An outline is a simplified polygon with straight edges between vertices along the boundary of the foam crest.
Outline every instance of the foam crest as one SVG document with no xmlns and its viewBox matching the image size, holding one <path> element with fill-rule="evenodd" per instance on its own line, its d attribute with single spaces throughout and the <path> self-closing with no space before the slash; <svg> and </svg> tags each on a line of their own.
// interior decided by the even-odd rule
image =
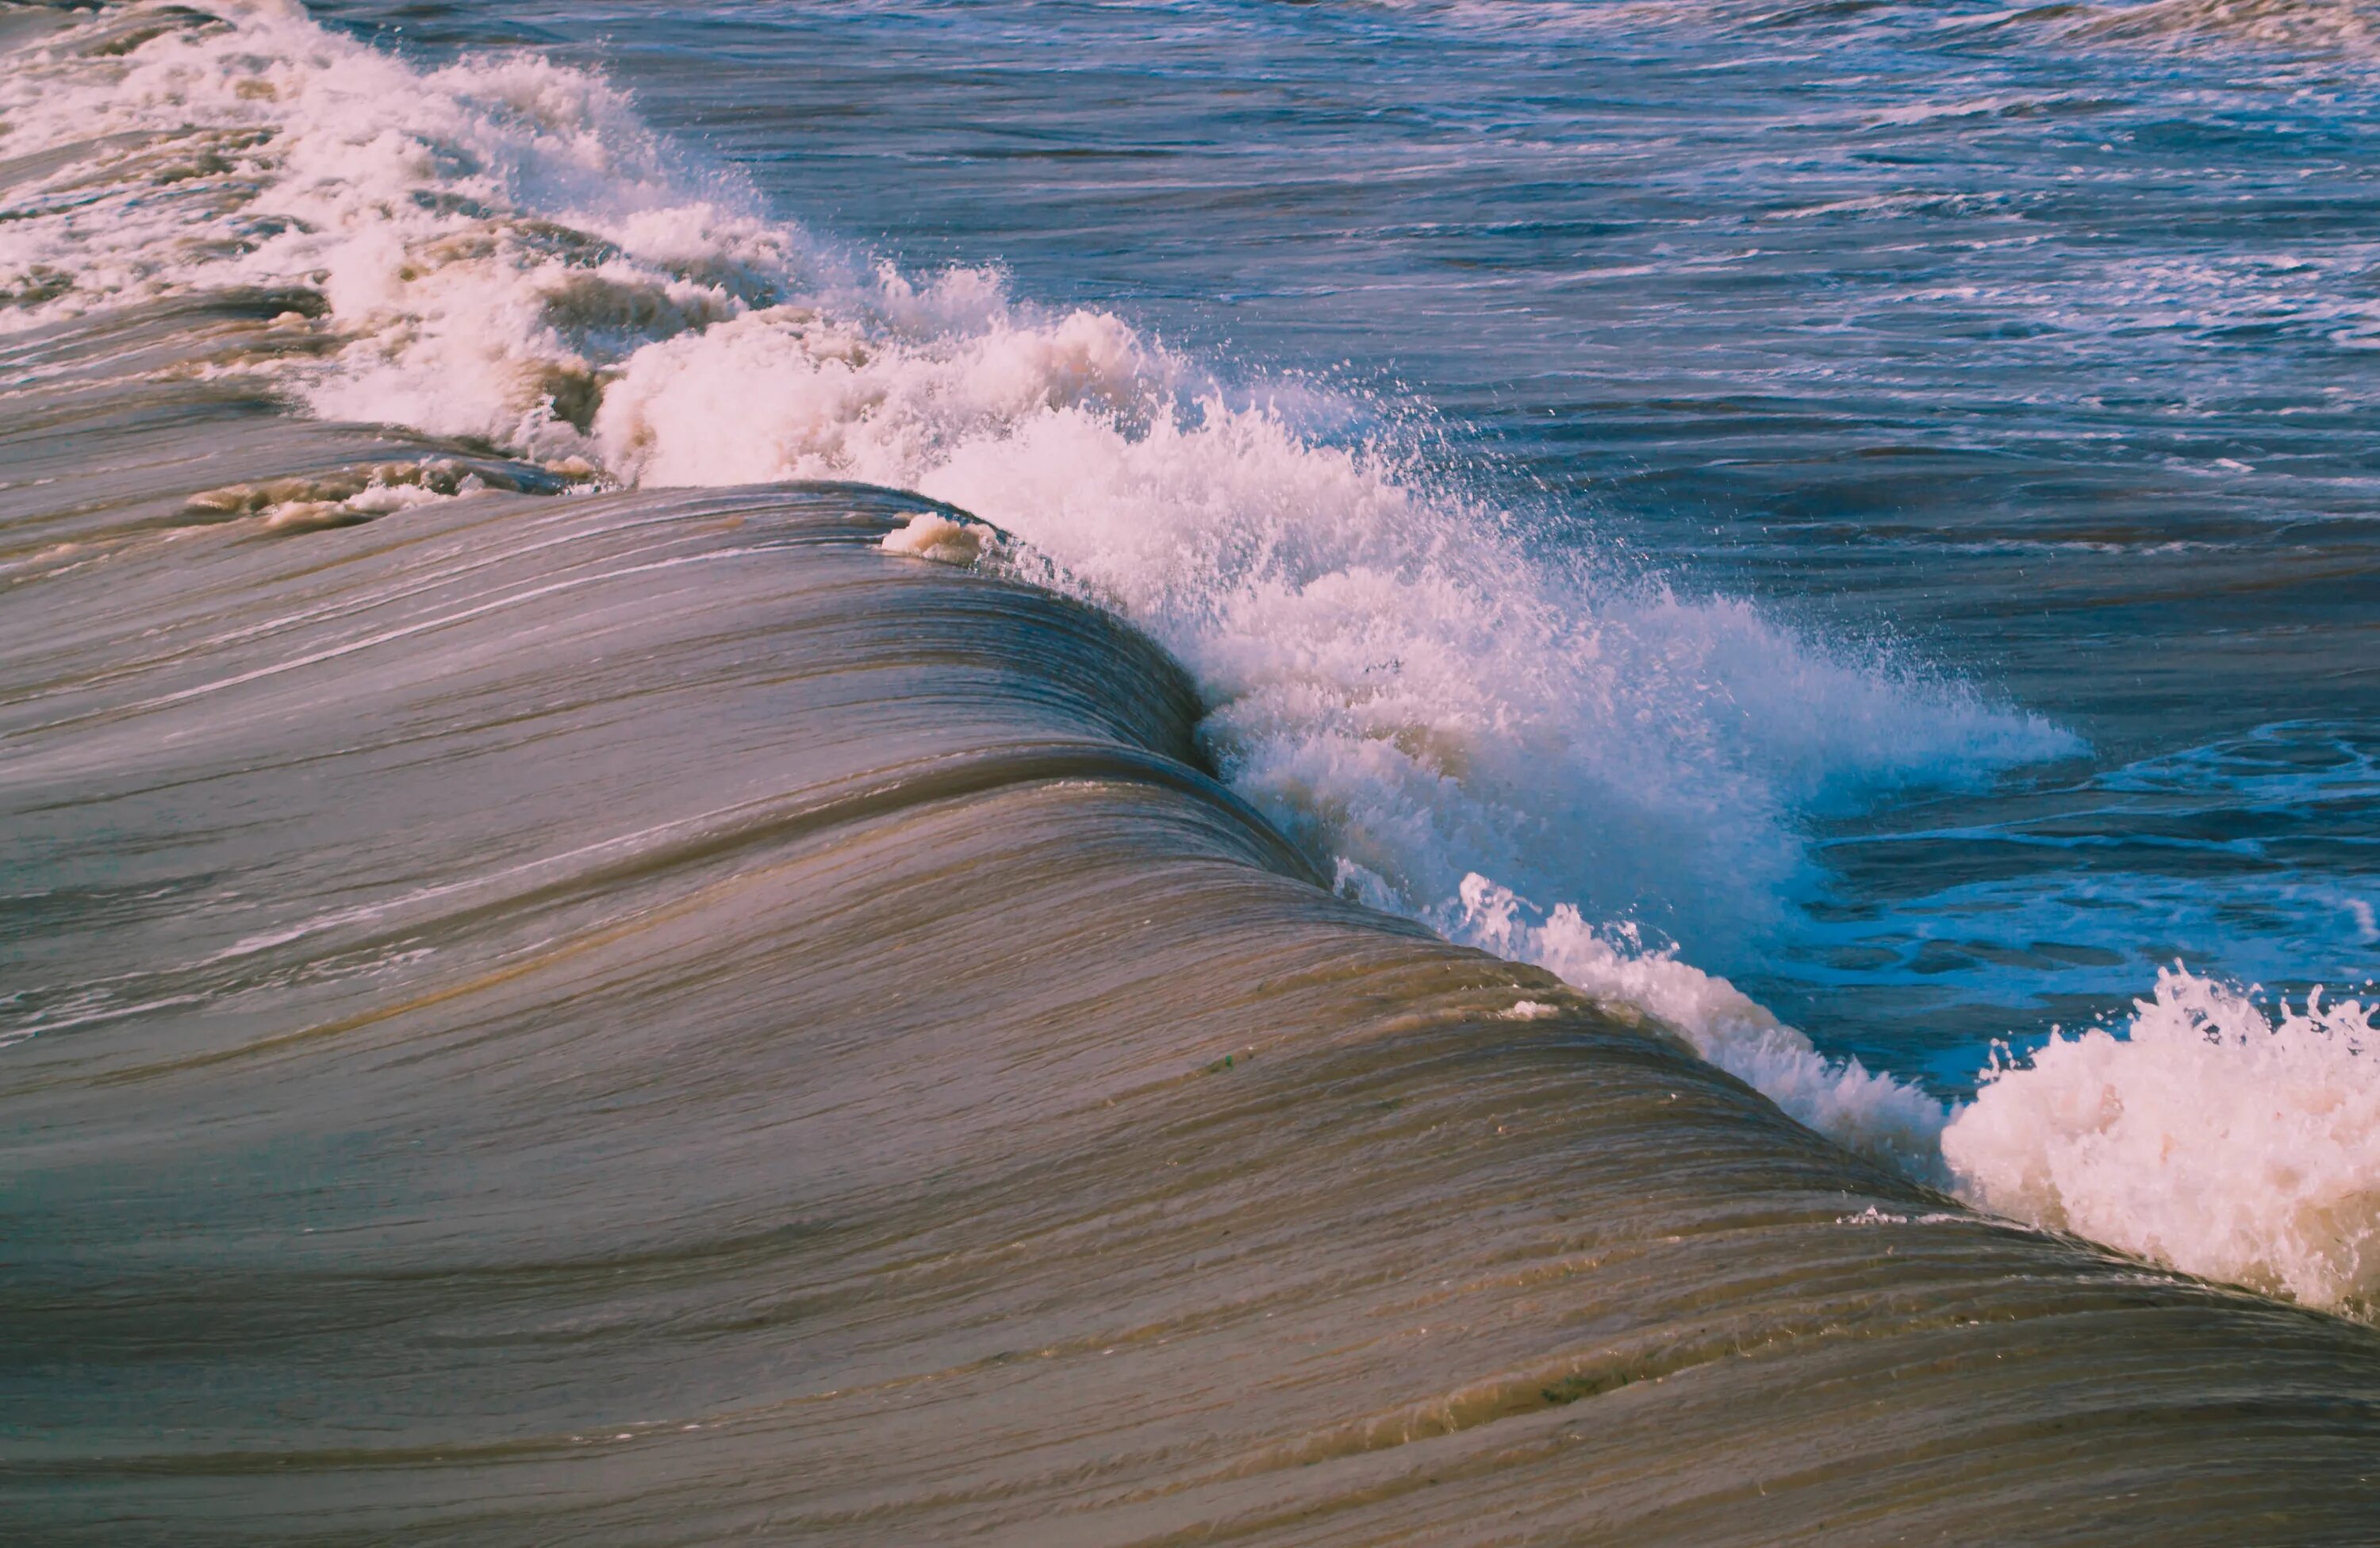
<svg viewBox="0 0 2380 1548">
<path fill-rule="evenodd" d="M 0 230 L 0 329 L 209 286 L 304 286 L 322 295 L 338 347 L 326 365 L 279 367 L 286 385 L 317 412 L 483 438 L 527 452 L 571 455 L 601 394 L 599 373 L 644 343 L 737 314 L 819 269 L 800 235 L 758 218 L 740 190 L 694 178 L 601 78 L 526 55 L 478 58 L 427 72 L 310 23 L 297 6 L 255 0 L 198 23 L 177 7 L 122 7 L 12 56 L 0 79 L 0 152 L 44 171 L 17 185 L 24 217 Z M 143 11 L 168 24 L 128 50 L 109 41 Z"/>
<path fill-rule="evenodd" d="M 1727 981 L 1679 960 L 1673 949 L 1647 949 L 1633 927 L 1594 925 L 1567 903 L 1544 913 L 1484 876 L 1473 874 L 1463 882 L 1460 913 L 1449 933 L 1489 951 L 1544 966 L 1614 1011 L 1641 1013 L 1693 1048 L 1700 1056 L 1754 1087 L 1803 1124 L 1926 1182 L 1947 1181 L 1937 1146 L 1948 1115 L 1943 1104 L 1914 1086 L 1866 1069 L 1857 1058 L 1830 1059 L 1809 1040 Z"/>
<path fill-rule="evenodd" d="M 1205 740 L 1224 773 L 1372 903 L 1416 915 L 1449 905 L 1470 871 L 1484 870 L 1601 915 L 1636 915 L 1700 952 L 1742 951 L 1767 928 L 1804 863 L 1796 817 L 1898 783 L 1960 778 L 2073 746 L 2064 734 L 1859 652 L 1830 652 L 1736 601 L 1690 601 L 1589 555 L 1533 553 L 1500 513 L 1436 484 L 1390 437 L 1332 445 L 1300 423 L 1301 401 L 1259 389 L 1232 396 L 1107 313 L 1045 314 L 1007 301 L 970 273 L 914 289 L 887 274 L 865 315 L 805 305 L 765 309 L 647 347 L 621 367 L 592 425 L 600 454 L 622 476 L 651 484 L 834 477 L 913 488 L 985 516 L 1023 540 L 1047 579 L 1111 606 L 1157 636 L 1195 672 L 1210 700 Z"/>
<path fill-rule="evenodd" d="M 2366 1316 L 2380 1306 L 2380 1044 L 2374 1009 L 2352 999 L 2327 1005 L 2318 989 L 2301 1006 L 2259 1004 L 2251 994 L 2176 969 L 2161 971 L 2152 998 L 2137 1001 L 2125 1036 L 2099 1028 L 2053 1039 L 2023 1063 L 2001 1063 L 1943 1134 L 1943 1152 L 1963 1195 L 1991 1210 L 2101 1241 L 2186 1271 Z"/>
</svg>

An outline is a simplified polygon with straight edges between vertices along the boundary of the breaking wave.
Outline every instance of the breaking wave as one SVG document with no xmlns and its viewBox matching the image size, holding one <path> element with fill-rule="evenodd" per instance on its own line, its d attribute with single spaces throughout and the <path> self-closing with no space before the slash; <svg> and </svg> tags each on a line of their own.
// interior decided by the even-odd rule
<svg viewBox="0 0 2380 1548">
<path fill-rule="evenodd" d="M 320 300 L 277 320 L 306 343 L 192 369 L 261 379 L 321 418 L 406 425 L 539 462 L 553 481 L 625 489 L 843 479 L 917 491 L 993 522 L 1011 538 L 985 560 L 1113 610 L 1162 643 L 1196 680 L 1201 749 L 1232 787 L 1315 859 L 1343 896 L 1557 973 L 1595 998 L 1649 1017 L 1812 1127 L 2004 1212 L 2325 1305 L 2364 1305 L 2371 1159 L 2354 1145 L 2362 1035 L 2313 1008 L 2257 1035 L 2221 991 L 2168 980 L 2124 1042 L 2098 1033 L 2054 1044 L 1955 1115 L 1916 1087 L 1829 1056 L 1716 975 L 1753 966 L 1810 873 L 1804 825 L 1908 785 L 1958 785 L 2081 749 L 2073 736 L 1864 642 L 1824 640 L 1736 600 L 1689 596 L 1609 553 L 1555 552 L 1430 460 L 1400 410 L 1297 379 L 1224 373 L 1171 350 L 1109 311 L 1034 307 L 986 269 L 914 276 L 800 230 L 645 128 L 625 95 L 593 73 L 516 54 L 418 67 L 261 0 L 202 18 L 168 7 L 121 6 L 20 47 L 0 82 L 0 150 L 18 167 L 18 218 L 0 225 L 0 327 L 23 333 L 137 303 L 235 286 L 284 287 Z M 2218 1148 L 2185 1159 L 2223 1170 L 2233 1213 L 2192 1231 L 2168 1222 L 2204 1186 L 2171 1158 L 2155 1115 L 2204 1089 L 2298 1115 L 2237 1131 L 2255 1164 Z M 286 525 L 338 524 L 455 495 L 474 475 L 411 469 L 329 491 L 213 493 Z"/>
</svg>

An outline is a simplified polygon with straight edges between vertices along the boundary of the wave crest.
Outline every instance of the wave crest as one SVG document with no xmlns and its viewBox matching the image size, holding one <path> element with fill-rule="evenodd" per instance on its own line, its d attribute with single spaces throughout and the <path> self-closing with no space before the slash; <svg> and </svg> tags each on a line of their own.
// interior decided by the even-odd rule
<svg viewBox="0 0 2380 1548">
<path fill-rule="evenodd" d="M 1107 312 L 1024 305 L 985 269 L 914 278 L 770 217 L 747 189 L 686 165 L 599 76 L 526 55 L 472 57 L 427 72 L 309 23 L 289 6 L 251 4 L 226 28 L 169 29 L 119 55 L 94 56 L 71 30 L 14 79 L 7 146 L 85 147 L 71 176 L 111 191 L 73 221 L 20 221 L 0 235 L 0 262 L 74 262 L 78 285 L 31 311 L 42 317 L 176 287 L 294 282 L 321 289 L 330 353 L 258 364 L 317 414 L 467 437 L 645 487 L 837 478 L 913 489 L 978 513 L 1021 538 L 1040 578 L 1121 612 L 1176 652 L 1203 685 L 1208 749 L 1239 787 L 1369 899 L 1417 917 L 1447 912 L 1474 871 L 1603 919 L 1633 919 L 1719 966 L 1748 961 L 1805 866 L 1800 818 L 1901 783 L 1969 780 L 2008 764 L 2075 750 L 2073 737 L 1859 646 L 1825 643 L 1736 600 L 1687 598 L 1603 554 L 1547 554 L 1514 518 L 1431 469 L 1402 406 L 1356 402 L 1292 379 L 1229 383 Z M 167 181 L 106 148 L 122 136 L 242 138 L 244 148 L 204 178 Z"/>
</svg>

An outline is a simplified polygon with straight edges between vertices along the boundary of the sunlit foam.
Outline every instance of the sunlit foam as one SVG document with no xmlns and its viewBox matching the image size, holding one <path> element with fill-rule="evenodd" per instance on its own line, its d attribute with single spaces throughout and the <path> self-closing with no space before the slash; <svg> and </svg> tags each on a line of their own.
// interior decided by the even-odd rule
<svg viewBox="0 0 2380 1548">
<path fill-rule="evenodd" d="M 2101 1027 L 2053 1039 L 2025 1061 L 2002 1063 L 1943 1133 L 1941 1148 L 1963 1194 L 1986 1208 L 2078 1234 L 2193 1272 L 2291 1296 L 2308 1303 L 2371 1312 L 2380 1297 L 2380 1012 L 2355 1000 L 2260 1004 L 2248 993 L 2176 969 L 2160 973 L 2153 997 L 2138 1002 L 2122 1036 Z"/>
</svg>

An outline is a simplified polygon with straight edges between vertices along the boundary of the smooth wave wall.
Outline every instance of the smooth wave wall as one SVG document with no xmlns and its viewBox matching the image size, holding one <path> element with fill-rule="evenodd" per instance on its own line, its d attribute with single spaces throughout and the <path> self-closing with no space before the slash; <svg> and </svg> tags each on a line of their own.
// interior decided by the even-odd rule
<svg viewBox="0 0 2380 1548">
<path fill-rule="evenodd" d="M 1106 613 L 991 571 L 965 517 L 850 484 L 544 496 L 474 487 L 346 525 L 209 500 L 140 521 L 193 468 L 143 452 L 159 424 L 208 426 L 207 475 L 252 491 L 282 482 L 285 454 L 440 477 L 458 449 L 370 428 L 296 421 L 186 378 L 121 390 L 58 370 L 0 435 L 8 463 L 69 427 L 81 461 L 43 486 L 45 543 L 17 561 L 0 616 L 0 828 L 9 842 L 1 1394 L 26 1423 L 0 1462 L 0 1502 L 22 1540 L 42 1542 L 1165 1541 L 1665 1543 L 2355 1541 L 2371 1520 L 2380 1352 L 2369 1330 L 1978 1216 L 1824 1141 L 1649 1023 L 1615 1017 L 1548 973 L 1463 948 L 1348 899 L 1200 762 L 1197 690 L 1163 651 Z M 10 360 L 45 371 L 142 336 L 274 348 L 274 301 L 224 299 L 21 338 Z"/>
</svg>

